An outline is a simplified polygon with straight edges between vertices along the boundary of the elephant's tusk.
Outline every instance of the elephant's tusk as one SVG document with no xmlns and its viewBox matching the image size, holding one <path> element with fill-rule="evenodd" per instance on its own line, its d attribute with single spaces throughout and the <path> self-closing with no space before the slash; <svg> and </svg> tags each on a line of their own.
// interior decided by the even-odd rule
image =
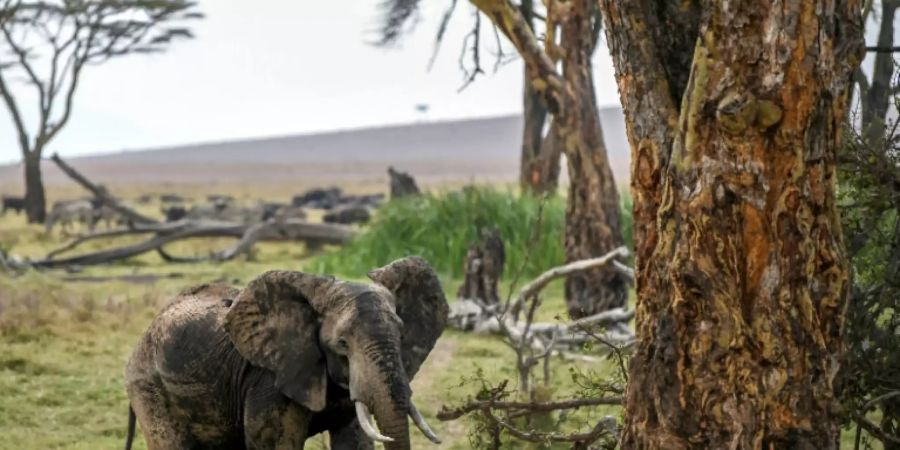
<svg viewBox="0 0 900 450">
<path fill-rule="evenodd" d="M 413 420 L 416 425 L 423 434 L 431 441 L 436 444 L 440 444 L 441 442 L 440 438 L 434 433 L 421 415 L 416 408 L 414 404 L 410 401 L 409 415 Z"/>
<path fill-rule="evenodd" d="M 378 442 L 393 442 L 394 440 L 389 437 L 381 435 L 376 429 L 372 422 L 371 414 L 365 404 L 356 400 L 355 407 L 358 421 L 365 434 L 371 439 Z"/>
</svg>

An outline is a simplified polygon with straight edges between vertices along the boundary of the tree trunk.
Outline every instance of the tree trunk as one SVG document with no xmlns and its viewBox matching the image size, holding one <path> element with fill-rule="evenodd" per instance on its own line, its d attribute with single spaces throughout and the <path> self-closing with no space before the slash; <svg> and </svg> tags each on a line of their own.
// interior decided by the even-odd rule
<svg viewBox="0 0 900 450">
<path fill-rule="evenodd" d="M 652 37 L 660 23 L 684 23 L 679 11 L 652 11 L 640 0 L 600 0 L 629 128 L 629 137 L 635 156 L 632 175 L 636 212 L 637 243 L 637 329 L 640 340 L 631 361 L 622 447 L 626 449 L 762 448 L 837 449 L 840 423 L 832 385 L 840 345 L 839 336 L 847 286 L 847 267 L 834 198 L 835 161 L 850 77 L 861 55 L 860 5 L 853 1 L 810 1 L 775 7 L 764 1 L 709 3 L 695 17 L 703 17 L 686 86 L 681 90 L 670 54 L 684 49 L 674 41 Z"/>
<path fill-rule="evenodd" d="M 619 196 L 608 161 L 593 86 L 591 58 L 593 51 L 593 0 L 578 0 L 573 2 L 569 18 L 562 24 L 563 74 L 569 93 L 568 100 L 563 106 L 564 112 L 555 119 L 560 144 L 567 157 L 570 181 L 566 218 L 565 248 L 567 262 L 582 260 L 605 254 L 621 246 L 623 242 L 620 226 Z M 600 269 L 595 269 L 568 276 L 565 286 L 566 301 L 570 318 L 576 319 L 625 305 L 628 297 L 629 280 L 620 272 Z"/>
<path fill-rule="evenodd" d="M 877 145 L 884 137 L 888 110 L 892 100 L 891 91 L 891 83 L 894 72 L 894 54 L 890 52 L 879 52 L 874 55 L 874 62 L 872 78 L 868 91 L 860 93 L 863 98 L 862 118 L 863 136 L 870 145 Z M 882 9 L 877 47 L 892 48 L 894 40 L 894 20 L 896 11 L 900 4 L 900 0 L 881 0 Z"/>
<path fill-rule="evenodd" d="M 464 280 L 457 292 L 457 299 L 466 299 L 477 300 L 486 305 L 495 305 L 500 302 L 499 283 L 503 273 L 505 264 L 505 248 L 502 238 L 496 229 L 485 228 L 481 230 L 481 239 L 470 243 L 464 263 Z"/>
<path fill-rule="evenodd" d="M 26 152 L 23 158 L 25 189 L 26 210 L 27 218 L 29 223 L 44 223 L 46 216 L 46 201 L 44 188 L 41 171 L 41 159 L 39 150 Z"/>
<path fill-rule="evenodd" d="M 531 82 L 526 73 L 524 92 L 523 133 L 520 175 L 520 185 L 523 191 L 535 194 L 553 193 L 557 190 L 560 168 L 560 151 L 555 139 L 555 127 L 552 122 L 548 133 L 544 136 L 544 130 L 548 115 L 541 96 L 533 87 Z"/>
<path fill-rule="evenodd" d="M 509 38 L 525 62 L 528 76 L 534 88 L 540 92 L 549 112 L 554 115 L 557 142 L 569 161 L 570 182 L 565 243 L 568 262 L 605 254 L 622 244 L 617 191 L 606 156 L 594 93 L 590 59 L 593 52 L 596 31 L 594 22 L 596 7 L 594 0 L 579 0 L 555 4 L 547 14 L 548 30 L 555 30 L 557 22 L 563 33 L 559 47 L 554 44 L 555 40 L 548 37 L 545 43 L 547 50 L 542 49 L 519 9 L 508 0 L 469 0 Z M 570 277 L 566 287 L 568 309 L 573 318 L 582 317 L 626 301 L 628 280 L 618 273 L 592 271 Z M 564 72 L 561 76 L 548 52 L 560 53 Z"/>
<path fill-rule="evenodd" d="M 557 188 L 560 168 L 560 155 L 558 147 L 555 143 L 553 129 L 545 136 L 544 129 L 549 116 L 541 93 L 535 87 L 526 67 L 525 71 L 523 91 L 523 132 L 520 177 L 520 186 L 523 192 L 538 194 L 555 192 Z M 534 9 L 533 0 L 523 0 L 520 7 L 522 15 L 529 27 L 533 30 L 534 16 Z"/>
</svg>

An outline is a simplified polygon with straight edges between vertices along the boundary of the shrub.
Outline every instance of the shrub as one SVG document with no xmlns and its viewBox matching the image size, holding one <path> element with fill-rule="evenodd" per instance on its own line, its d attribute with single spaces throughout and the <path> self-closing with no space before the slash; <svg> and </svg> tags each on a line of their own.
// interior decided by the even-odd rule
<svg viewBox="0 0 900 450">
<path fill-rule="evenodd" d="M 861 439 L 860 427 L 874 438 L 885 441 L 880 435 L 900 436 L 900 320 L 900 200 L 900 123 L 895 119 L 888 124 L 883 140 L 868 143 L 852 126 L 846 127 L 841 155 L 839 197 L 842 225 L 851 265 L 852 284 L 843 333 L 846 349 L 842 368 L 837 385 L 845 412 L 857 425 L 857 441 L 861 440 L 865 448 L 875 448 L 871 438 Z M 900 108 L 900 97 L 894 97 L 895 106 Z"/>
</svg>

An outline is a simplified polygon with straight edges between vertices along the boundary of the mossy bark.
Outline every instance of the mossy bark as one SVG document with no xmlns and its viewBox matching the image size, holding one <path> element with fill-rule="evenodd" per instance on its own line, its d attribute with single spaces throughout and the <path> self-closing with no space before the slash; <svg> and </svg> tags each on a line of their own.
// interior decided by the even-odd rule
<svg viewBox="0 0 900 450">
<path fill-rule="evenodd" d="M 861 26 L 859 2 L 818 0 L 777 2 L 752 1 L 708 4 L 696 10 L 699 25 L 688 82 L 678 88 L 677 60 L 670 53 L 689 51 L 684 44 L 653 37 L 657 25 L 674 21 L 668 14 L 684 14 L 689 8 L 673 12 L 641 0 L 600 0 L 628 124 L 628 132 L 634 155 L 632 169 L 637 255 L 637 327 L 640 340 L 631 362 L 622 447 L 626 449 L 763 448 L 838 449 L 839 423 L 832 385 L 840 346 L 839 336 L 847 286 L 847 267 L 834 196 L 835 160 L 850 77 L 861 55 Z"/>
</svg>

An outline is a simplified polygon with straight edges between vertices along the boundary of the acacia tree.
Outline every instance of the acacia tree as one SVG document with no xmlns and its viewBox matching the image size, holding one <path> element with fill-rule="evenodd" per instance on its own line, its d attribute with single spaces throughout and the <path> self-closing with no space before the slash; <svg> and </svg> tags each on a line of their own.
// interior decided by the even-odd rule
<svg viewBox="0 0 900 450">
<path fill-rule="evenodd" d="M 103 63 L 111 59 L 134 53 L 152 53 L 164 51 L 175 39 L 192 37 L 190 30 L 180 25 L 186 20 L 199 18 L 194 2 L 182 0 L 74 0 L 40 1 L 0 0 L 0 96 L 12 120 L 23 159 L 27 218 L 32 223 L 45 221 L 46 203 L 40 164 L 43 151 L 68 122 L 72 114 L 76 90 L 86 67 Z M 25 84 L 33 88 L 38 102 L 38 115 L 31 132 L 11 83 L 17 77 L 23 78 Z"/>
<path fill-rule="evenodd" d="M 527 84 L 532 88 L 553 118 L 549 142 L 567 157 L 570 180 L 566 218 L 565 248 L 567 261 L 575 261 L 603 255 L 622 245 L 618 192 L 608 161 L 594 91 L 591 62 L 600 27 L 597 3 L 593 0 L 577 0 L 547 3 L 543 44 L 536 38 L 532 25 L 523 13 L 523 8 L 507 0 L 469 0 L 513 44 L 525 63 Z M 622 273 L 597 269 L 573 275 L 566 279 L 566 300 L 571 318 L 579 318 L 626 304 L 629 281 Z M 386 35 L 397 29 L 414 11 L 417 0 L 397 0 L 388 2 Z M 471 73 L 479 72 L 476 53 L 476 67 Z"/>
<path fill-rule="evenodd" d="M 861 1 L 845 0 L 707 2 L 693 1 L 600 0 L 632 149 L 632 188 L 635 212 L 638 344 L 631 361 L 622 447 L 627 449 L 750 448 L 838 449 L 839 422 L 833 389 L 847 287 L 847 264 L 835 202 L 835 163 L 851 76 L 860 61 L 862 46 Z"/>
<path fill-rule="evenodd" d="M 519 185 L 523 192 L 534 194 L 540 194 L 556 192 L 560 171 L 560 150 L 555 139 L 557 135 L 551 121 L 542 95 L 533 85 L 526 69 L 526 74 L 523 85 L 523 125 L 520 160 Z M 378 45 L 387 45 L 399 40 L 404 33 L 404 26 L 410 21 L 419 4 L 419 0 L 389 0 L 382 4 L 383 14 Z M 478 74 L 483 73 L 480 59 L 481 17 L 475 13 L 472 30 L 464 39 L 461 61 L 467 84 L 473 81 Z M 526 23 L 534 32 L 536 23 L 546 19 L 536 7 L 534 0 L 522 0 L 518 7 Z M 435 53 L 432 57 L 432 63 L 442 43 L 448 24 L 456 9 L 457 0 L 450 0 L 450 4 L 440 23 L 435 41 Z M 464 68 L 462 57 L 471 52 L 474 68 Z M 502 47 L 498 40 L 497 68 L 504 57 Z"/>
</svg>

